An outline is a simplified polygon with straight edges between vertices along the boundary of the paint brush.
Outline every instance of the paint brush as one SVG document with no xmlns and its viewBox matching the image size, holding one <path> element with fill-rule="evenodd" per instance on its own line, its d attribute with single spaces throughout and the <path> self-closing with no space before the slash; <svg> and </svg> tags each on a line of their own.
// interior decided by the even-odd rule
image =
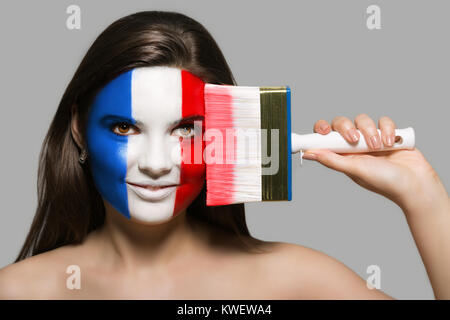
<svg viewBox="0 0 450 320">
<path fill-rule="evenodd" d="M 290 201 L 292 197 L 292 154 L 311 149 L 327 149 L 339 153 L 351 153 L 374 152 L 368 146 L 362 134 L 357 144 L 350 144 L 337 132 L 331 132 L 326 135 L 315 133 L 301 135 L 291 132 L 291 92 L 289 86 L 277 87 L 258 87 L 219 85 L 206 83 L 203 90 L 205 106 L 205 148 L 207 199 L 207 205 L 211 206 L 260 201 Z M 413 128 L 395 129 L 396 140 L 392 147 L 383 147 L 379 151 L 414 148 L 415 137 Z"/>
</svg>

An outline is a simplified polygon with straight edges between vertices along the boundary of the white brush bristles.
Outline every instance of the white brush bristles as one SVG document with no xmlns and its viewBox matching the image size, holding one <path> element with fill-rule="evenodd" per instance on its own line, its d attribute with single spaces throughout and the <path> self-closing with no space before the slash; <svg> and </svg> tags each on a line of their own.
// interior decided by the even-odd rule
<svg viewBox="0 0 450 320">
<path fill-rule="evenodd" d="M 205 84 L 205 130 L 214 129 L 222 132 L 223 150 L 223 157 L 225 165 L 206 162 L 207 166 L 207 205 L 218 205 L 262 201 L 261 136 L 261 116 L 260 93 L 259 87 L 230 86 Z"/>
<path fill-rule="evenodd" d="M 235 192 L 234 197 L 235 203 L 249 202 L 254 201 L 261 201 L 262 197 L 261 160 L 261 133 L 260 94 L 259 87 L 232 87 L 231 92 L 233 99 L 233 120 L 237 142 L 236 149 L 236 164 L 234 168 L 234 172 Z"/>
</svg>

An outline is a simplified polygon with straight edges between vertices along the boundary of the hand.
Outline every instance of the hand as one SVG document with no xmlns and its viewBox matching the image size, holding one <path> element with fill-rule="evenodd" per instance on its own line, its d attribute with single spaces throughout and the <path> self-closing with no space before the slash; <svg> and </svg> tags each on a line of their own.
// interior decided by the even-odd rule
<svg viewBox="0 0 450 320">
<path fill-rule="evenodd" d="M 315 160 L 332 169 L 342 172 L 364 188 L 382 195 L 395 202 L 402 208 L 415 205 L 433 204 L 434 201 L 439 200 L 444 196 L 448 202 L 448 196 L 442 183 L 434 170 L 417 148 L 410 150 L 379 151 L 374 153 L 360 154 L 356 153 L 350 154 L 337 154 L 329 150 L 308 150 L 304 155 L 305 159 Z M 395 123 L 388 117 L 381 117 L 378 122 L 381 135 L 379 135 L 374 121 L 367 114 L 359 114 L 355 119 L 354 123 L 348 118 L 340 116 L 333 119 L 331 126 L 324 120 L 317 121 L 314 126 L 314 132 L 326 135 L 332 130 L 337 131 L 350 143 L 355 143 L 361 138 L 356 129 L 360 130 L 370 149 L 375 151 L 380 149 L 382 144 L 386 146 L 392 146 L 394 142 L 394 135 Z"/>
</svg>

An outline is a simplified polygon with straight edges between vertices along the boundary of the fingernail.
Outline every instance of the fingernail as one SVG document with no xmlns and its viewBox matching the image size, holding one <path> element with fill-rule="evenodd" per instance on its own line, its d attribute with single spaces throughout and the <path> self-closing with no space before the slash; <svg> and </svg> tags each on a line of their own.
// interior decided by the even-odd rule
<svg viewBox="0 0 450 320">
<path fill-rule="evenodd" d="M 328 125 L 324 124 L 320 125 L 320 127 L 321 131 L 326 132 L 328 129 Z"/>
<path fill-rule="evenodd" d="M 352 129 L 354 128 L 350 129 L 347 132 L 348 137 L 349 137 L 352 142 L 356 142 L 358 141 L 358 137 L 356 129 Z"/>
<path fill-rule="evenodd" d="M 375 136 L 371 136 L 370 139 L 371 147 L 374 149 L 379 149 L 381 147 L 380 140 L 379 136 L 377 135 L 373 135 Z"/>
<path fill-rule="evenodd" d="M 393 136 L 389 135 L 386 137 L 387 142 L 386 140 L 388 146 L 392 146 L 393 144 Z"/>
<path fill-rule="evenodd" d="M 313 160 L 317 159 L 317 155 L 313 153 L 307 152 L 303 154 L 303 158 L 306 159 Z"/>
</svg>

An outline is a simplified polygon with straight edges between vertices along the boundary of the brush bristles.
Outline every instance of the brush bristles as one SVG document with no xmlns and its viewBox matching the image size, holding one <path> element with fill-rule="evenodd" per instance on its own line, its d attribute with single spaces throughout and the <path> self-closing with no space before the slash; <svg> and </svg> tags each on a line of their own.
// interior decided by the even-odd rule
<svg viewBox="0 0 450 320">
<path fill-rule="evenodd" d="M 205 149 L 207 194 L 207 205 L 223 205 L 259 201 L 268 201 L 291 200 L 291 196 L 290 101 L 290 87 L 251 87 L 218 85 L 206 84 L 204 92 L 205 102 L 205 137 L 206 145 Z M 208 158 L 209 150 L 214 150 L 214 161 Z"/>
<path fill-rule="evenodd" d="M 223 205 L 235 203 L 262 201 L 261 156 L 261 130 L 260 97 L 259 87 L 228 86 L 205 84 L 205 131 L 216 136 L 216 133 L 221 135 L 222 139 L 215 138 L 206 143 L 208 149 L 209 143 L 214 143 L 215 154 L 217 163 L 213 163 L 207 160 L 207 170 L 206 174 L 207 184 L 207 205 Z"/>
<path fill-rule="evenodd" d="M 242 87 L 232 86 L 230 92 L 233 98 L 232 104 L 233 108 L 233 121 L 237 143 L 236 144 L 236 164 L 234 170 L 235 191 L 232 203 L 241 203 L 246 202 L 261 201 L 262 197 L 261 160 L 261 152 L 260 148 L 261 142 L 261 137 L 260 96 L 259 87 Z"/>
</svg>

